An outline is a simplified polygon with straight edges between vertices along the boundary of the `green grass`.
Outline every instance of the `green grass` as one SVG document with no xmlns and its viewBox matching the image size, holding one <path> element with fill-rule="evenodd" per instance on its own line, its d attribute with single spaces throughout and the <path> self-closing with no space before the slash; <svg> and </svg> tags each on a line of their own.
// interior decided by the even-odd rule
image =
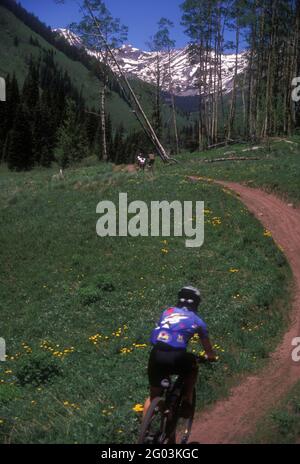
<svg viewBox="0 0 300 464">
<path fill-rule="evenodd" d="M 263 418 L 258 425 L 254 435 L 248 439 L 248 443 L 259 444 L 292 444 L 299 443 L 300 437 L 300 382 L 298 382 L 284 399 L 280 403 L 277 408 L 274 409 Z"/>
<path fill-rule="evenodd" d="M 68 170 L 66 182 L 51 182 L 52 170 L 38 170 L 22 174 L 10 173 L 2 166 L 0 174 L 0 235 L 1 247 L 0 302 L 1 336 L 6 339 L 9 359 L 0 365 L 0 441 L 6 443 L 123 443 L 136 441 L 140 417 L 133 409 L 136 404 L 143 403 L 148 387 L 146 369 L 149 350 L 148 341 L 150 333 L 163 308 L 176 302 L 177 291 L 183 284 L 192 283 L 200 287 L 204 298 L 201 314 L 209 326 L 212 339 L 221 358 L 220 364 L 202 367 L 198 388 L 198 408 L 210 404 L 223 395 L 239 377 L 262 366 L 287 325 L 289 269 L 284 257 L 271 238 L 265 236 L 263 227 L 236 198 L 211 183 L 189 183 L 185 177 L 186 172 L 194 173 L 195 161 L 190 164 L 158 168 L 155 178 L 113 172 L 110 165 L 98 165 Z M 185 238 L 171 237 L 164 244 L 164 238 L 99 238 L 96 234 L 96 204 L 103 199 L 117 201 L 119 192 L 128 192 L 129 200 L 204 200 L 206 210 L 205 245 L 198 249 L 187 249 L 184 244 Z M 200 350 L 197 344 L 192 344 L 192 350 Z"/>
</svg>

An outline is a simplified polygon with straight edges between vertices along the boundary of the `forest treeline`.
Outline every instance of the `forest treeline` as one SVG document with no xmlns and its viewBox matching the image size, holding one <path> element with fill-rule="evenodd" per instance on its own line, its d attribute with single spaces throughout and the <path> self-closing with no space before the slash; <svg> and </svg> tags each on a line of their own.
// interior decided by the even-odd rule
<svg viewBox="0 0 300 464">
<path fill-rule="evenodd" d="M 126 133 L 122 124 L 118 127 L 112 127 L 110 116 L 105 107 L 102 115 L 97 108 L 88 108 L 83 96 L 74 86 L 68 73 L 59 68 L 56 62 L 56 52 L 47 50 L 36 36 L 30 36 L 29 44 L 40 49 L 40 57 L 36 60 L 31 56 L 23 56 L 29 71 L 21 88 L 15 75 L 6 75 L 7 101 L 0 104 L 0 162 L 6 162 L 11 170 L 30 169 L 37 164 L 48 168 L 54 160 L 64 167 L 94 154 L 101 160 L 110 161 L 119 164 L 132 162 L 139 152 L 149 152 L 154 149 L 142 129 Z M 90 56 L 84 51 L 71 46 L 65 39 L 60 38 L 34 16 L 26 11 L 22 6 L 10 0 L 0 0 L 0 4 L 4 5 L 29 27 L 72 59 L 82 62 L 99 81 L 99 93 L 104 83 L 106 101 L 110 98 L 111 92 L 116 92 L 128 104 L 128 99 L 109 67 Z M 194 130 L 189 126 L 182 129 L 182 140 L 192 141 Z M 164 124 L 164 142 L 170 146 L 172 138 L 167 120 Z M 15 35 L 12 41 L 15 47 L 23 47 L 24 39 Z"/>
<path fill-rule="evenodd" d="M 0 147 L 1 161 L 6 162 L 11 170 L 27 170 L 37 165 L 49 167 L 55 159 L 63 168 L 93 154 L 102 159 L 102 145 L 101 141 L 102 133 L 100 119 L 95 108 L 87 108 L 81 93 L 72 84 L 71 79 L 67 72 L 61 70 L 55 62 L 54 53 L 50 51 L 43 51 L 36 63 L 31 57 L 28 64 L 29 70 L 21 89 L 15 75 L 8 75 L 6 79 L 7 101 L 0 104 Z M 109 161 L 119 164 L 132 160 L 142 144 L 143 135 L 139 133 L 126 134 L 122 125 L 113 129 L 109 115 L 106 116 L 106 133 L 109 156 Z"/>
<path fill-rule="evenodd" d="M 199 149 L 204 149 L 208 146 L 218 142 L 221 134 L 227 140 L 237 137 L 254 140 L 280 134 L 289 136 L 300 124 L 299 107 L 292 100 L 292 79 L 300 75 L 300 0 L 185 0 L 182 4 L 182 22 L 190 43 L 190 61 L 198 64 L 199 116 Z M 232 89 L 227 108 L 225 108 L 221 68 L 221 55 L 232 49 L 236 56 Z M 239 54 L 243 51 L 246 61 L 246 66 L 243 72 L 239 73 Z M 232 40 L 228 43 L 227 31 L 231 31 Z"/>
<path fill-rule="evenodd" d="M 151 122 L 157 134 L 170 151 L 182 149 L 203 151 L 212 146 L 237 140 L 255 141 L 278 135 L 288 136 L 300 129 L 300 104 L 292 101 L 293 79 L 300 75 L 300 0 L 184 0 L 181 5 L 182 21 L 189 44 L 189 61 L 197 66 L 196 81 L 198 111 L 182 129 L 177 127 L 171 60 L 167 70 L 172 113 L 169 121 L 162 121 L 162 106 L 164 102 L 160 58 L 162 51 L 170 53 L 175 44 L 171 36 L 173 24 L 165 18 L 161 19 L 152 43 L 156 56 L 157 82 L 153 96 Z M 4 5 L 33 30 L 72 59 L 80 61 L 99 79 L 99 92 L 102 101 L 98 109 L 87 107 L 83 97 L 73 85 L 69 75 L 57 66 L 53 53 L 42 49 L 37 38 L 31 38 L 31 45 L 41 47 L 40 57 L 35 63 L 32 58 L 28 59 L 28 74 L 21 89 L 14 75 L 7 76 L 7 102 L 0 105 L 0 159 L 8 163 L 9 169 L 28 169 L 36 165 L 50 166 L 54 159 L 64 167 L 94 153 L 101 160 L 123 163 L 131 163 L 138 152 L 152 150 L 151 143 L 143 132 L 126 133 L 123 126 L 113 128 L 105 104 L 112 89 L 128 102 L 128 97 L 110 69 L 107 50 L 99 41 L 91 40 L 94 24 L 87 14 L 80 23 L 73 25 L 85 45 L 106 58 L 102 63 L 88 56 L 85 50 L 73 47 L 15 2 L 11 0 L 0 0 L 0 5 Z M 93 0 L 92 4 L 95 12 L 99 11 L 97 22 L 110 38 L 111 47 L 125 42 L 124 27 L 110 15 L 103 0 Z M 235 55 L 231 93 L 225 93 L 222 78 L 222 55 L 230 51 Z M 19 47 L 19 39 L 15 37 L 14 46 Z M 241 68 L 241 53 L 246 64 Z M 91 0 L 82 0 L 87 6 Z"/>
</svg>

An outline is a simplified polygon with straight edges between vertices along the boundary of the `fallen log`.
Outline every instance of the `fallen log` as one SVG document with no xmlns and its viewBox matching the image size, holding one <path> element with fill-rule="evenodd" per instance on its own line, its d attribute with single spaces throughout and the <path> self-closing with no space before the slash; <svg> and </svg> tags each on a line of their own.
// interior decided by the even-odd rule
<svg viewBox="0 0 300 464">
<path fill-rule="evenodd" d="M 201 162 L 208 163 L 222 162 L 231 161 L 255 161 L 260 160 L 263 158 L 255 157 L 228 157 L 226 158 L 205 159 Z"/>
<path fill-rule="evenodd" d="M 252 146 L 254 147 L 250 147 L 242 150 L 242 152 L 256 151 L 264 148 L 261 146 Z"/>
<path fill-rule="evenodd" d="M 277 143 L 278 142 L 283 142 L 294 145 L 299 145 L 299 143 L 295 142 L 294 142 L 290 140 L 280 138 L 276 138 L 273 140 Z"/>
<path fill-rule="evenodd" d="M 236 141 L 232 139 L 227 139 L 229 140 L 226 140 L 216 144 L 208 146 L 208 147 L 206 148 L 211 149 L 224 146 L 227 145 L 238 143 L 240 142 L 238 141 Z"/>
</svg>

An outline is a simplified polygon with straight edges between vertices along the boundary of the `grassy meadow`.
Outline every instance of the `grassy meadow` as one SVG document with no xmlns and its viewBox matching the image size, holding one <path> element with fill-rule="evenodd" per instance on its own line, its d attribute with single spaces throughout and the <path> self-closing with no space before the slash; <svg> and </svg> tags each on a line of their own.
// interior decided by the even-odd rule
<svg viewBox="0 0 300 464">
<path fill-rule="evenodd" d="M 165 167 L 159 164 L 153 178 L 149 175 L 114 172 L 111 165 L 95 164 L 68 169 L 65 181 L 55 182 L 51 177 L 57 170 L 37 170 L 21 174 L 7 172 L 5 167 L 0 167 L 0 239 L 1 243 L 0 304 L 0 335 L 7 341 L 7 361 L 0 364 L 0 443 L 129 443 L 136 440 L 141 415 L 138 411 L 147 393 L 148 382 L 146 372 L 149 349 L 149 335 L 162 309 L 175 303 L 178 289 L 188 282 L 201 288 L 204 300 L 200 313 L 209 326 L 211 337 L 220 356 L 220 363 L 201 368 L 198 384 L 198 409 L 211 403 L 224 394 L 241 376 L 262 366 L 278 340 L 288 321 L 288 297 L 290 271 L 282 252 L 262 226 L 230 192 L 210 183 L 190 183 L 186 175 L 215 176 L 240 180 L 246 167 L 208 165 L 198 162 L 204 154 L 180 156 L 181 164 Z M 199 249 L 185 249 L 185 238 L 172 237 L 134 238 L 99 238 L 96 234 L 96 206 L 100 200 L 111 200 L 118 204 L 118 192 L 128 192 L 128 201 L 177 200 L 205 201 L 205 244 Z M 261 164 L 257 164 L 257 173 L 251 172 L 250 178 L 260 186 Z M 268 166 L 276 166 L 273 175 L 278 174 L 276 156 Z M 278 176 L 278 183 L 284 191 L 286 181 Z M 197 352 L 201 349 L 195 340 L 190 347 Z M 292 194 L 292 182 L 287 184 L 287 193 Z M 218 150 L 210 155 L 218 156 Z"/>
<path fill-rule="evenodd" d="M 249 443 L 260 444 L 299 444 L 300 430 L 300 382 L 298 382 L 289 393 L 289 394 L 285 396 L 277 407 L 272 410 L 261 420 L 257 426 L 255 434 L 249 438 Z"/>
<path fill-rule="evenodd" d="M 213 150 L 203 153 L 183 154 L 179 158 L 183 163 L 184 172 L 211 178 L 245 183 L 246 185 L 263 189 L 297 205 L 300 203 L 300 135 L 285 139 L 270 139 L 269 144 L 258 144 L 251 147 L 247 144 L 233 145 Z M 204 163 L 203 160 L 212 160 L 216 158 L 223 158 L 228 156 L 251 158 L 259 158 L 259 160 L 239 161 L 232 161 L 208 163 Z M 259 149 L 251 150 L 248 149 L 255 147 Z"/>
</svg>

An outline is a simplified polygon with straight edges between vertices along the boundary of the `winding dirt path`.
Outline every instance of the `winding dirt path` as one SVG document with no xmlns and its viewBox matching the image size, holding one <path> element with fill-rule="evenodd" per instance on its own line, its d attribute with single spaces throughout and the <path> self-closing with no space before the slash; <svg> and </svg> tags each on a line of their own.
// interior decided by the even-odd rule
<svg viewBox="0 0 300 464">
<path fill-rule="evenodd" d="M 271 232 L 274 239 L 283 249 L 293 271 L 295 284 L 293 307 L 290 318 L 290 326 L 276 350 L 272 353 L 267 367 L 257 374 L 247 378 L 237 387 L 232 388 L 227 399 L 218 401 L 213 407 L 204 411 L 197 416 L 194 423 L 193 431 L 190 441 L 195 441 L 205 444 L 228 444 L 241 442 L 245 437 L 255 430 L 255 426 L 258 420 L 300 379 L 300 363 L 296 364 L 291 360 L 292 344 L 292 339 L 300 336 L 300 210 L 288 205 L 276 197 L 259 190 L 234 183 L 218 181 L 218 183 L 235 192 L 247 207 L 262 223 Z"/>
</svg>

